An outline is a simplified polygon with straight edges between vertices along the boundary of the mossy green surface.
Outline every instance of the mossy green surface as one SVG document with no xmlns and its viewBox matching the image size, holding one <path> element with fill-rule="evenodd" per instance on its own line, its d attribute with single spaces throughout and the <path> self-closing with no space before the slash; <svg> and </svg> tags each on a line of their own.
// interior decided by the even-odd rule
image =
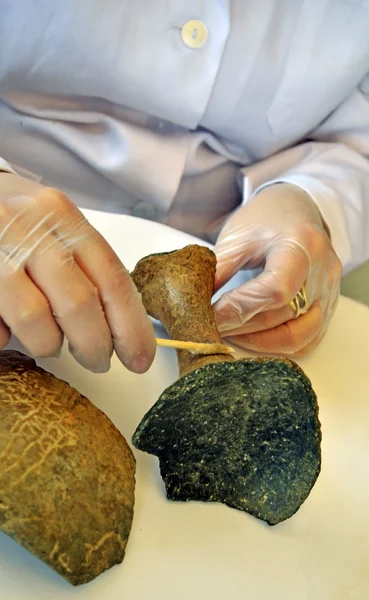
<svg viewBox="0 0 369 600">
<path fill-rule="evenodd" d="M 321 461 L 321 435 L 316 397 L 309 380 L 300 368 L 291 361 L 256 359 L 207 365 L 185 376 L 163 392 L 158 401 L 142 420 L 133 437 L 133 443 L 139 449 L 159 457 L 161 473 L 169 499 L 182 501 L 215 501 L 245 511 L 273 525 L 293 516 L 308 496 L 319 474 Z"/>
</svg>

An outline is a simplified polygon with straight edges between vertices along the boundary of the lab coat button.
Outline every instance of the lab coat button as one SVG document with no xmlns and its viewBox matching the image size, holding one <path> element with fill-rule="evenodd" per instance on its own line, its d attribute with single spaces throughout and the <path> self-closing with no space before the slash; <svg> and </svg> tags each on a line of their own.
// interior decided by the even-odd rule
<svg viewBox="0 0 369 600">
<path fill-rule="evenodd" d="M 187 47 L 194 49 L 198 49 L 204 46 L 207 40 L 208 36 L 208 30 L 206 26 L 202 21 L 198 20 L 188 20 L 183 26 L 181 32 L 183 41 Z"/>
<path fill-rule="evenodd" d="M 132 211 L 132 215 L 139 218 L 150 220 L 155 220 L 157 216 L 157 211 L 154 205 L 147 201 L 139 201 L 133 206 Z"/>
</svg>

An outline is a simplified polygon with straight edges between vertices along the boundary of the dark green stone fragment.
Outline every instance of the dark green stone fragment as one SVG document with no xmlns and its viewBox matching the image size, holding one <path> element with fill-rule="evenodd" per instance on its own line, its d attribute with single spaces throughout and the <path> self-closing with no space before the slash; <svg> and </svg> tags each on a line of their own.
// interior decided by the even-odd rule
<svg viewBox="0 0 369 600">
<path fill-rule="evenodd" d="M 273 525 L 293 516 L 308 496 L 319 474 L 321 461 L 320 445 L 321 435 L 316 397 L 309 380 L 300 368 L 291 361 L 267 359 L 246 360 L 206 365 L 187 375 L 165 390 L 157 402 L 142 420 L 133 437 L 133 443 L 139 449 L 159 457 L 161 473 L 169 499 L 183 501 L 215 501 L 245 511 Z"/>
</svg>

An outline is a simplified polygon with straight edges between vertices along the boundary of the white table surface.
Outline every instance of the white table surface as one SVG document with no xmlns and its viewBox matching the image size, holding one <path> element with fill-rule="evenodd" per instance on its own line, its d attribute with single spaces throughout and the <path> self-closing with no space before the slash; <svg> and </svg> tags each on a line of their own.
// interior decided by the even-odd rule
<svg viewBox="0 0 369 600">
<path fill-rule="evenodd" d="M 327 337 L 311 357 L 298 361 L 311 379 L 319 401 L 323 436 L 322 449 L 322 471 L 308 499 L 295 516 L 273 528 L 246 514 L 219 504 L 177 503 L 166 500 L 156 458 L 134 450 L 137 460 L 136 504 L 133 526 L 124 561 L 89 584 L 75 589 L 4 534 L 0 533 L 0 600 L 63 600 L 74 598 L 81 600 L 147 600 L 367 600 L 369 593 L 369 308 L 342 297 Z M 60 359 L 41 360 L 41 365 L 69 382 L 107 414 L 129 442 L 137 425 L 165 388 L 178 378 L 174 350 L 159 348 L 154 364 L 148 373 L 139 376 L 129 372 L 114 359 L 109 374 L 96 375 L 83 371 L 64 350 Z M 101 231 L 131 270 L 143 255 L 176 249 L 197 241 L 192 237 L 158 224 L 129 217 L 84 211 L 92 224 Z M 163 336 L 163 329 L 158 325 L 156 334 Z"/>
</svg>

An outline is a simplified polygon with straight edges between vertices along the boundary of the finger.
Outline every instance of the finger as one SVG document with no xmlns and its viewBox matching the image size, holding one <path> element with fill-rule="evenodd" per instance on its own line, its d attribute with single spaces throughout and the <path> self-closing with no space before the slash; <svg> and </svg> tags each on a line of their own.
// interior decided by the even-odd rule
<svg viewBox="0 0 369 600">
<path fill-rule="evenodd" d="M 20 257 L 19 262 L 27 263 L 28 272 L 48 298 L 59 323 L 69 339 L 73 353 L 80 363 L 94 371 L 106 371 L 109 367 L 112 350 L 112 334 L 115 334 L 114 327 L 109 327 L 113 310 L 109 310 L 109 306 L 105 299 L 106 289 L 99 283 L 105 278 L 111 287 L 125 290 L 133 285 L 128 276 L 128 285 L 118 286 L 119 277 L 108 278 L 112 273 L 106 254 L 114 257 L 124 272 L 124 268 L 107 244 L 101 249 L 101 237 L 87 222 L 72 202 L 65 196 L 56 190 L 45 188 L 38 193 L 37 202 L 32 198 L 24 197 L 16 199 L 16 208 L 13 201 L 8 210 L 22 210 L 13 216 L 19 221 L 18 226 L 24 228 L 25 232 L 23 243 L 19 245 L 18 253 Z M 151 333 L 152 341 L 149 338 L 145 351 L 150 353 L 150 340 L 152 353 L 151 360 L 155 351 L 155 342 L 151 324 L 133 287 L 136 297 L 131 294 L 125 304 L 124 297 L 118 299 L 121 319 L 119 324 L 135 330 L 137 306 L 144 315 L 147 330 Z M 140 360 L 140 345 L 145 344 L 145 334 L 133 341 L 133 335 L 128 333 L 124 340 L 124 346 L 121 357 L 127 366 L 133 370 L 146 370 L 147 362 Z M 90 279 L 89 274 L 95 274 L 96 281 Z M 76 254 L 76 261 L 72 260 L 74 250 Z M 142 328 L 136 327 L 139 335 Z M 121 333 L 120 329 L 117 333 L 118 340 Z M 85 251 L 89 253 L 89 257 L 84 256 Z M 106 309 L 107 319 L 102 308 Z M 133 306 L 129 306 L 130 299 Z"/>
<path fill-rule="evenodd" d="M 98 290 L 75 262 L 72 254 L 63 249 L 58 239 L 51 236 L 44 238 L 45 247 L 31 255 L 27 261 L 27 271 L 34 282 L 48 299 L 56 320 L 69 342 L 71 352 L 78 362 L 84 367 L 94 372 L 105 372 L 109 370 L 113 346 L 111 334 L 100 300 Z"/>
<path fill-rule="evenodd" d="M 0 266 L 0 314 L 6 325 L 32 355 L 39 357 L 52 356 L 61 348 L 63 341 L 63 336 L 52 315 L 50 307 L 45 297 L 29 278 L 27 274 L 10 260 L 6 261 L 3 260 Z M 8 340 L 8 335 L 2 323 L 0 329 L 2 340 Z"/>
<path fill-rule="evenodd" d="M 326 332 L 327 331 L 323 330 L 325 331 L 319 334 L 306 346 L 300 350 L 292 354 L 286 355 L 285 357 L 290 359 L 294 359 L 303 358 L 307 356 L 315 350 L 320 344 Z M 279 352 L 268 352 L 252 350 L 253 355 L 257 356 L 261 356 L 280 357 L 282 354 Z M 239 345 L 240 349 L 241 348 L 247 349 L 245 347 L 240 345 L 234 341 L 231 343 L 235 346 Z M 227 340 L 231 338 L 226 338 Z"/>
<path fill-rule="evenodd" d="M 294 310 L 289 305 L 280 309 L 272 310 L 267 310 L 256 315 L 239 327 L 229 329 L 224 329 L 222 332 L 223 336 L 230 336 L 253 333 L 270 330 L 294 318 L 295 314 Z"/>
<path fill-rule="evenodd" d="M 4 348 L 9 342 L 11 337 L 11 333 L 9 329 L 1 318 L 0 319 L 0 349 Z"/>
<path fill-rule="evenodd" d="M 39 290 L 38 306 L 45 312 L 46 297 L 58 323 L 70 342 L 71 350 L 78 361 L 84 366 L 94 371 L 108 371 L 112 349 L 112 342 L 109 328 L 102 309 L 97 290 L 75 263 L 70 252 L 64 248 L 57 235 L 57 228 L 61 217 L 53 212 L 48 212 L 48 198 L 43 207 L 43 214 L 36 210 L 36 214 L 16 213 L 16 220 L 12 219 L 6 228 L 6 238 L 3 234 L 3 243 L 7 243 L 9 250 L 8 259 L 21 274 L 25 265 L 28 274 Z M 28 199 L 17 199 L 27 206 Z M 59 207 L 56 203 L 56 212 Z M 40 300 L 43 294 L 44 300 Z"/>
<path fill-rule="evenodd" d="M 54 345 L 53 340 L 57 331 L 60 345 L 63 337 L 60 329 L 65 332 L 75 357 L 84 366 L 94 371 L 105 371 L 109 368 L 112 345 L 110 331 L 103 312 L 97 291 L 78 266 L 74 263 L 73 256 L 62 245 L 57 235 L 58 211 L 62 212 L 56 201 L 55 211 L 49 211 L 49 196 L 45 200 L 45 205 L 40 209 L 33 198 L 19 197 L 5 207 L 9 210 L 8 221 L 2 232 L 2 244 L 7 250 L 2 267 L 12 269 L 9 307 L 3 307 L 3 317 L 14 333 L 34 355 L 50 355 L 49 344 Z M 21 305 L 18 318 L 11 313 L 12 298 L 16 293 L 19 297 Z M 32 213 L 29 205 L 35 209 Z M 26 321 L 19 323 L 19 318 Z M 39 327 L 39 331 L 35 331 L 35 327 Z"/>
<path fill-rule="evenodd" d="M 264 271 L 254 279 L 247 282 L 238 288 L 225 293 L 214 306 L 216 322 L 220 332 L 239 327 L 260 312 L 284 307 L 293 299 L 307 278 L 309 273 L 310 264 L 307 256 L 301 247 L 294 242 L 286 240 L 282 244 L 270 251 L 267 257 Z"/>
<path fill-rule="evenodd" d="M 218 290 L 226 283 L 240 270 L 244 268 L 252 269 L 258 267 L 264 263 L 265 257 L 264 247 L 262 245 L 262 236 L 257 238 L 254 231 L 248 236 L 244 226 L 238 226 L 233 229 L 232 235 L 228 235 L 223 240 L 220 236 L 215 246 L 214 251 L 217 260 L 215 277 L 214 282 L 214 291 Z"/>
<path fill-rule="evenodd" d="M 156 346 L 153 327 L 142 303 L 141 298 L 127 270 L 102 236 L 86 222 L 84 227 L 91 233 L 79 243 L 74 251 L 74 256 L 81 268 L 98 289 L 108 323 L 113 336 L 114 348 L 119 358 L 127 368 L 139 373 L 146 371 L 150 366 L 155 356 Z"/>
<path fill-rule="evenodd" d="M 326 332 L 326 328 L 325 330 L 321 332 L 308 344 L 292 355 L 291 358 L 302 358 L 309 355 L 311 353 L 318 347 L 322 340 Z"/>
<path fill-rule="evenodd" d="M 253 333 L 234 336 L 227 336 L 227 340 L 231 343 L 247 349 L 253 351 L 271 354 L 280 354 L 286 356 L 293 356 L 311 343 L 323 330 L 324 322 L 323 314 L 320 306 L 316 302 L 309 310 L 306 314 L 302 315 L 297 319 L 289 321 L 267 331 Z"/>
</svg>

